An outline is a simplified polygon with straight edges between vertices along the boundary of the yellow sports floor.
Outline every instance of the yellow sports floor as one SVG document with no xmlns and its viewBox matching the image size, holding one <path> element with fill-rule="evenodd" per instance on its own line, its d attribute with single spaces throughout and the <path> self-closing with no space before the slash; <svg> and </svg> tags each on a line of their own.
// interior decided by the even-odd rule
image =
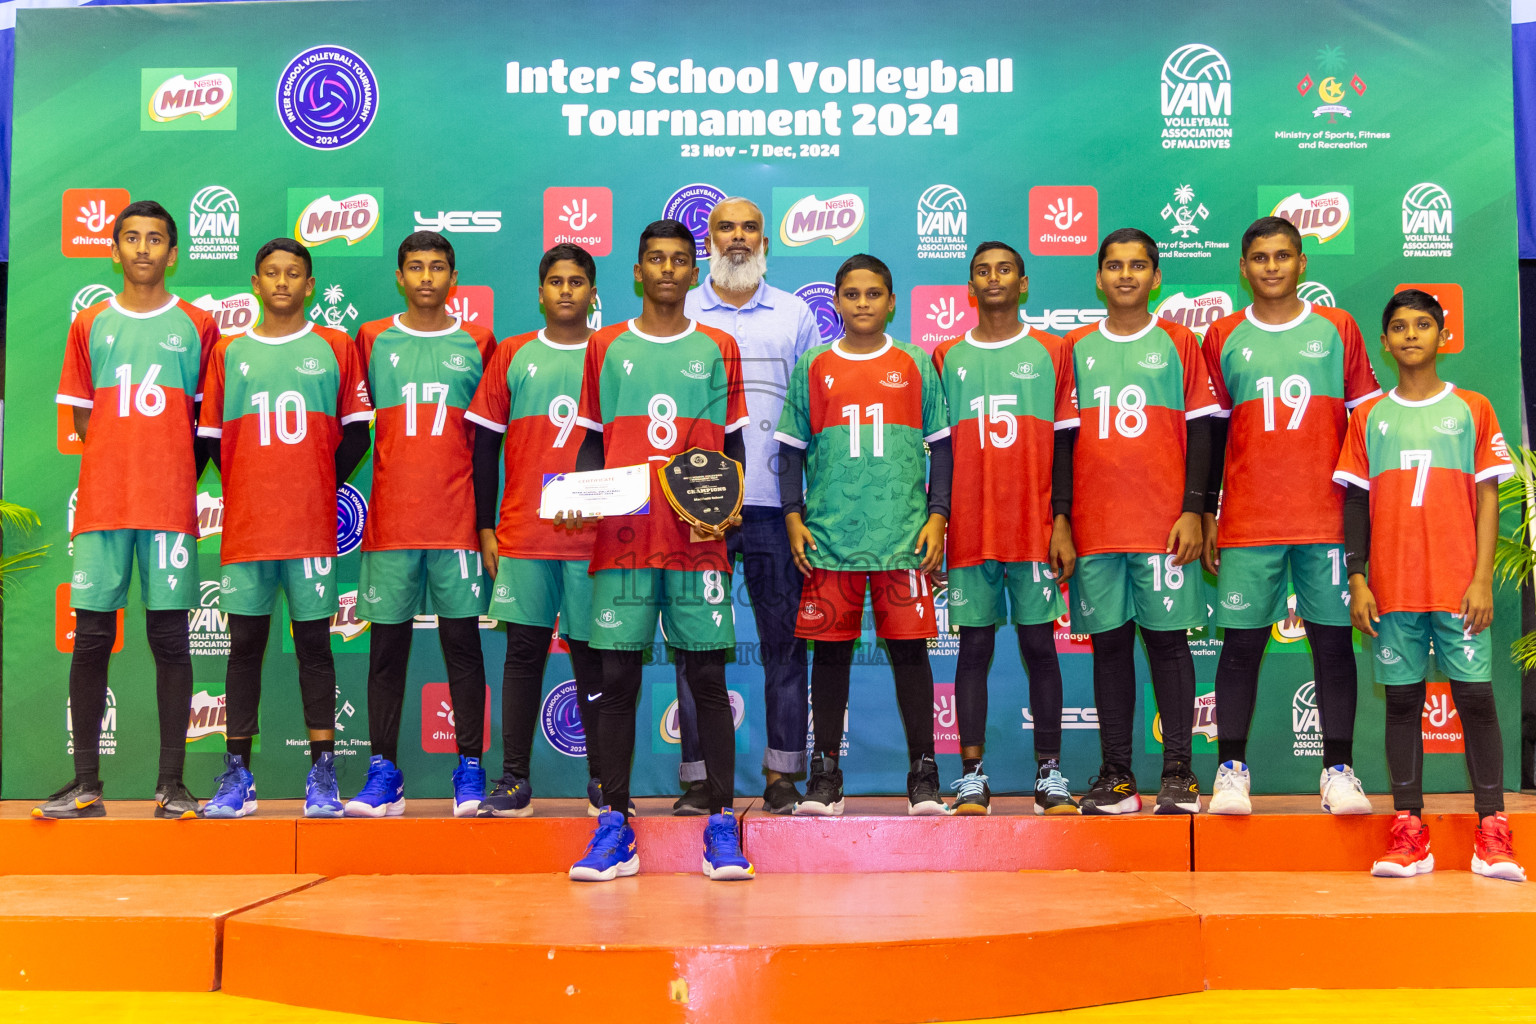
<svg viewBox="0 0 1536 1024">
<path fill-rule="evenodd" d="M 1536 1022 L 1536 989 L 1424 989 L 1410 990 L 1209 992 L 1071 1011 L 995 1019 L 989 1023 L 1024 1022 L 1031 1024 L 1087 1024 L 1091 1022 L 1177 1024 L 1282 1024 L 1325 1021 L 1390 1022 L 1394 1024 L 1431 1024 Z M 90 1022 L 94 1024 L 359 1024 L 398 1024 L 391 1019 L 306 1009 L 213 993 L 34 993 L 0 992 L 0 1020 L 12 1024 L 35 1024 L 39 1022 Z"/>
</svg>

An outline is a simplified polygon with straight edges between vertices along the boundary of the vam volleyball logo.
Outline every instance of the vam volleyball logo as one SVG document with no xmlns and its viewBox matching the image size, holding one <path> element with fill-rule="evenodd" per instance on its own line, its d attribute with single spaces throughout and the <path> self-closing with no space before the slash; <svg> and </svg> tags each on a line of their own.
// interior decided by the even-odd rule
<svg viewBox="0 0 1536 1024">
<path fill-rule="evenodd" d="M 114 290 L 107 285 L 97 284 L 91 284 L 83 287 L 77 292 L 71 302 L 70 317 L 71 323 L 82 312 L 94 305 L 112 298 L 115 294 Z"/>
<path fill-rule="evenodd" d="M 1320 250 L 1330 255 L 1354 253 L 1353 190 L 1349 185 L 1336 188 L 1298 188 L 1291 186 L 1261 186 L 1258 191 L 1258 216 L 1277 216 L 1292 223 L 1304 239 L 1308 237 L 1316 239 Z"/>
<path fill-rule="evenodd" d="M 1448 257 L 1453 255 L 1453 214 L 1451 198 L 1444 188 L 1435 183 L 1425 182 L 1414 185 L 1405 195 L 1401 205 L 1404 257 Z"/>
<path fill-rule="evenodd" d="M 199 190 L 191 200 L 189 212 L 189 235 L 188 258 L 194 260 L 237 260 L 239 255 L 240 213 L 238 199 L 227 187 L 211 185 Z"/>
<path fill-rule="evenodd" d="M 141 68 L 141 131 L 184 130 L 236 130 L 236 68 L 185 69 Z"/>
<path fill-rule="evenodd" d="M 788 255 L 835 255 L 865 249 L 868 236 L 867 224 L 868 192 L 867 188 L 809 188 L 775 187 L 773 191 L 774 218 L 779 222 L 778 236 Z"/>
<path fill-rule="evenodd" d="M 967 206 L 963 194 L 952 185 L 936 184 L 926 189 L 918 198 L 916 223 L 918 240 L 917 259 L 964 258 L 967 254 Z"/>
<path fill-rule="evenodd" d="M 709 218 L 713 208 L 727 196 L 722 190 L 708 183 L 692 183 L 674 192 L 664 205 L 662 217 L 682 222 L 695 237 L 695 254 L 697 259 L 708 259 L 707 241 Z"/>
<path fill-rule="evenodd" d="M 1327 286 L 1319 282 L 1308 281 L 1300 283 L 1297 289 L 1297 295 L 1302 300 L 1319 306 L 1336 307 L 1337 303 L 1335 296 Z"/>
<path fill-rule="evenodd" d="M 369 65 L 355 52 L 339 46 L 318 46 L 299 53 L 285 68 L 278 81 L 276 99 L 279 116 L 285 128 L 295 140 L 312 149 L 329 150 L 344 148 L 361 138 L 372 124 L 378 109 L 378 82 Z"/>
<path fill-rule="evenodd" d="M 1163 119 L 1162 142 L 1163 149 L 1229 149 L 1233 135 L 1230 121 L 1232 112 L 1232 75 L 1228 64 L 1220 52 L 1205 44 L 1191 43 L 1177 48 L 1166 58 L 1161 70 L 1161 114 Z"/>
</svg>

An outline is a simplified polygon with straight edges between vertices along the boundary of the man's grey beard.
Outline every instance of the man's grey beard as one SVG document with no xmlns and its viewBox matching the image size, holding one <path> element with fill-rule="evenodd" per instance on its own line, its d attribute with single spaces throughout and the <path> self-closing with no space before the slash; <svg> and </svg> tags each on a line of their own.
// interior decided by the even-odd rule
<svg viewBox="0 0 1536 1024">
<path fill-rule="evenodd" d="M 766 255 L 761 249 L 751 256 L 743 256 L 726 253 L 711 259 L 710 278 L 716 288 L 731 292 L 743 292 L 755 289 L 766 274 Z"/>
</svg>

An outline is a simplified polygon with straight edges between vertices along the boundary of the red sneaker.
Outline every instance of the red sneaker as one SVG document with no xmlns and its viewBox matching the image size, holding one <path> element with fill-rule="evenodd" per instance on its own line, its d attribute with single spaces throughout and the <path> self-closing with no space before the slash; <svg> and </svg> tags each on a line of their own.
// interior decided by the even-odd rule
<svg viewBox="0 0 1536 1024">
<path fill-rule="evenodd" d="M 1499 813 L 1491 817 L 1491 824 L 1485 824 L 1476 829 L 1474 836 L 1474 850 L 1471 866 L 1473 873 L 1486 877 L 1522 882 L 1526 880 L 1525 870 L 1515 859 L 1512 843 L 1512 833 L 1505 814 Z M 1483 818 L 1484 824 L 1489 822 L 1490 818 Z"/>
<path fill-rule="evenodd" d="M 1434 868 L 1434 859 L 1430 851 L 1429 830 L 1417 816 L 1405 811 L 1396 814 L 1391 824 L 1391 842 L 1387 853 L 1373 863 L 1371 874 L 1380 877 L 1410 877 L 1431 872 Z"/>
</svg>

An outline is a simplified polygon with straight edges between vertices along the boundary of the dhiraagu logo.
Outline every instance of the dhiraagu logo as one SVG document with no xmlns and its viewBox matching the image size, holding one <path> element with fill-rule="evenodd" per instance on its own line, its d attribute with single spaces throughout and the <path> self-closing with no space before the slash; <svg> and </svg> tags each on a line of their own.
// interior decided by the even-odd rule
<svg viewBox="0 0 1536 1024">
<path fill-rule="evenodd" d="M 178 69 L 174 68 L 143 68 L 141 74 L 140 127 L 142 131 L 231 130 L 237 129 L 236 88 L 237 68 Z"/>
<path fill-rule="evenodd" d="M 838 256 L 866 250 L 868 241 L 868 189 L 861 187 L 823 187 L 812 188 L 778 187 L 773 188 L 773 216 L 778 225 L 779 254 L 801 256 Z"/>
</svg>

